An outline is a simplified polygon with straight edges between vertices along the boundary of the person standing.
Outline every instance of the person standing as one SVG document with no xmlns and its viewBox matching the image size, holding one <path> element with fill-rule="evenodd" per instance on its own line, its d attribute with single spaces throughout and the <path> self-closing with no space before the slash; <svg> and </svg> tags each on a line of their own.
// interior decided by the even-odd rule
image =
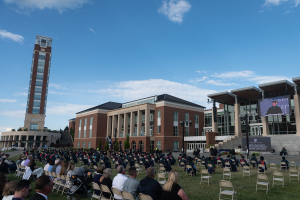
<svg viewBox="0 0 300 200">
<path fill-rule="evenodd" d="M 52 179 L 48 176 L 40 176 L 36 181 L 35 185 L 35 189 L 36 193 L 29 199 L 32 200 L 48 200 L 48 195 L 52 192 L 53 188 L 53 183 Z"/>
<path fill-rule="evenodd" d="M 129 167 L 129 176 L 130 176 L 124 183 L 123 187 L 123 191 L 125 191 L 131 193 L 135 199 L 135 200 L 139 200 L 139 198 L 138 193 L 139 195 L 139 189 L 138 189 L 140 185 L 140 183 L 139 181 L 135 179 L 137 175 L 137 172 L 135 167 L 131 167 L 130 169 Z"/>
</svg>

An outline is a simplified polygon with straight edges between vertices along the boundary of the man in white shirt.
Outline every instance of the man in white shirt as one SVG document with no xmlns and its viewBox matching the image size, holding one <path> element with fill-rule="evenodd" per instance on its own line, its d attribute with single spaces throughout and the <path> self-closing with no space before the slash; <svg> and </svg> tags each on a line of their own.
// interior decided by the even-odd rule
<svg viewBox="0 0 300 200">
<path fill-rule="evenodd" d="M 56 173 L 59 174 L 60 174 L 62 161 L 60 159 L 58 163 L 57 165 L 58 165 L 56 169 Z"/>
<path fill-rule="evenodd" d="M 47 163 L 44 168 L 44 171 L 48 171 L 48 169 L 50 165 L 49 163 L 51 159 L 49 157 L 47 160 Z"/>
<path fill-rule="evenodd" d="M 112 186 L 113 187 L 121 191 L 122 191 L 124 183 L 128 178 L 125 175 L 125 170 L 123 166 L 121 165 L 120 164 L 117 168 L 117 172 L 118 174 L 114 177 L 113 181 Z M 122 197 L 117 195 L 114 195 L 114 198 L 118 200 L 121 199 L 122 199 Z"/>
</svg>

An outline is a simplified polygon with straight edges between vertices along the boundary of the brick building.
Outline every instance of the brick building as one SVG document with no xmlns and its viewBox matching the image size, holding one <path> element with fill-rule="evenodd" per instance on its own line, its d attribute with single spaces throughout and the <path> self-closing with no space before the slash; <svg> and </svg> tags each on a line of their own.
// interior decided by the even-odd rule
<svg viewBox="0 0 300 200">
<path fill-rule="evenodd" d="M 185 136 L 198 136 L 202 135 L 204 124 L 204 107 L 184 100 L 167 94 L 163 94 L 133 101 L 121 104 L 122 103 L 109 102 L 77 113 L 76 118 L 69 121 L 70 127 L 75 127 L 75 134 L 74 147 L 79 148 L 97 148 L 100 140 L 104 149 L 105 137 L 111 138 L 112 144 L 117 137 L 119 148 L 123 148 L 128 133 L 130 137 L 130 148 L 135 149 L 139 149 L 142 151 L 154 150 L 156 147 L 164 151 L 168 151 L 176 149 L 181 150 L 182 146 L 183 127 L 185 130 Z M 183 126 L 179 123 L 184 120 L 192 123 Z"/>
</svg>

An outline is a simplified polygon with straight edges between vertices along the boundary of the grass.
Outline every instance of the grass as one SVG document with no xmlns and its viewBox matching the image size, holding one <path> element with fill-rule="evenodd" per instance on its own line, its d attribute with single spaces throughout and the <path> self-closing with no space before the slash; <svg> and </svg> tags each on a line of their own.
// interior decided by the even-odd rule
<svg viewBox="0 0 300 200">
<path fill-rule="evenodd" d="M 266 192 L 261 190 L 256 193 L 256 182 L 257 170 L 252 168 L 251 169 L 251 177 L 243 177 L 241 170 L 238 170 L 238 172 L 233 173 L 233 180 L 231 180 L 234 188 L 237 193 L 237 199 L 246 199 L 253 200 L 262 199 L 271 200 L 276 199 L 284 200 L 299 199 L 300 190 L 298 181 L 289 182 L 289 175 L 288 171 L 283 171 L 284 176 L 285 180 L 285 187 L 280 186 L 276 185 L 272 188 L 272 175 L 269 169 L 266 171 L 266 175 L 268 176 L 270 184 L 270 190 L 267 195 Z M 212 175 L 213 179 L 212 184 L 208 185 L 205 183 L 200 184 L 200 174 L 198 171 L 196 176 L 191 177 L 190 175 L 185 176 L 185 172 L 179 169 L 177 162 L 176 165 L 171 167 L 179 172 L 179 184 L 188 196 L 190 200 L 204 200 L 219 199 L 219 182 L 223 177 L 221 168 L 217 168 L 216 172 Z M 56 199 L 66 199 L 66 195 L 57 194 L 56 191 L 48 196 L 49 200 Z M 145 170 L 136 177 L 139 181 L 145 177 Z M 12 174 L 9 174 L 8 177 L 11 181 L 14 180 L 20 180 Z M 116 170 L 113 170 L 112 179 L 116 174 Z M 87 200 L 89 199 L 86 197 L 81 197 L 78 199 Z M 10 158 L 16 162 L 17 156 Z M 32 188 L 33 190 L 31 196 L 34 192 L 34 183 L 32 183 Z M 38 162 L 37 165 L 43 167 L 41 163 Z M 158 171 L 158 167 L 156 164 L 156 171 Z"/>
</svg>

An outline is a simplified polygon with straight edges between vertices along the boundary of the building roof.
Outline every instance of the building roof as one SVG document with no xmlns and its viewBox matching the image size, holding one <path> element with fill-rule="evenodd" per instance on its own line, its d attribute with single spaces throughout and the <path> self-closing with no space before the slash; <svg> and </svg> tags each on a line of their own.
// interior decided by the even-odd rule
<svg viewBox="0 0 300 200">
<path fill-rule="evenodd" d="M 286 93 L 290 92 L 293 93 L 294 91 L 294 89 L 293 84 L 286 80 L 279 80 L 281 81 L 277 81 L 268 83 L 260 84 L 259 87 L 260 88 L 265 91 L 265 96 L 268 96 L 268 94 L 273 95 L 282 95 L 279 93 Z"/>
<path fill-rule="evenodd" d="M 213 93 L 215 94 L 209 94 L 208 97 L 212 99 L 216 102 L 224 104 L 234 104 L 235 102 L 235 95 L 227 91 L 223 91 L 225 92 Z"/>
<path fill-rule="evenodd" d="M 300 77 L 296 77 L 292 79 L 295 84 L 299 86 L 300 86 Z"/>
<path fill-rule="evenodd" d="M 69 119 L 68 121 L 75 121 L 77 119 L 75 118 L 71 118 L 73 119 Z"/>
<path fill-rule="evenodd" d="M 256 100 L 258 99 L 261 92 L 261 89 L 260 89 L 256 87 L 253 86 L 249 87 L 243 88 L 231 90 L 231 93 L 235 94 L 238 98 L 239 101 L 239 97 L 240 98 L 243 98 L 241 99 L 240 100 L 248 100 L 246 101 Z"/>
<path fill-rule="evenodd" d="M 161 94 L 163 95 L 159 95 L 156 97 L 156 101 L 155 102 L 163 101 L 164 100 L 177 103 L 184 104 L 186 105 L 198 107 L 205 108 L 205 107 L 191 102 L 178 98 L 168 94 Z"/>
<path fill-rule="evenodd" d="M 122 107 L 122 103 L 111 102 L 107 102 L 107 103 L 102 104 L 88 109 L 81 111 L 75 114 L 78 114 L 90 111 L 97 109 L 112 110 L 117 109 Z"/>
</svg>

